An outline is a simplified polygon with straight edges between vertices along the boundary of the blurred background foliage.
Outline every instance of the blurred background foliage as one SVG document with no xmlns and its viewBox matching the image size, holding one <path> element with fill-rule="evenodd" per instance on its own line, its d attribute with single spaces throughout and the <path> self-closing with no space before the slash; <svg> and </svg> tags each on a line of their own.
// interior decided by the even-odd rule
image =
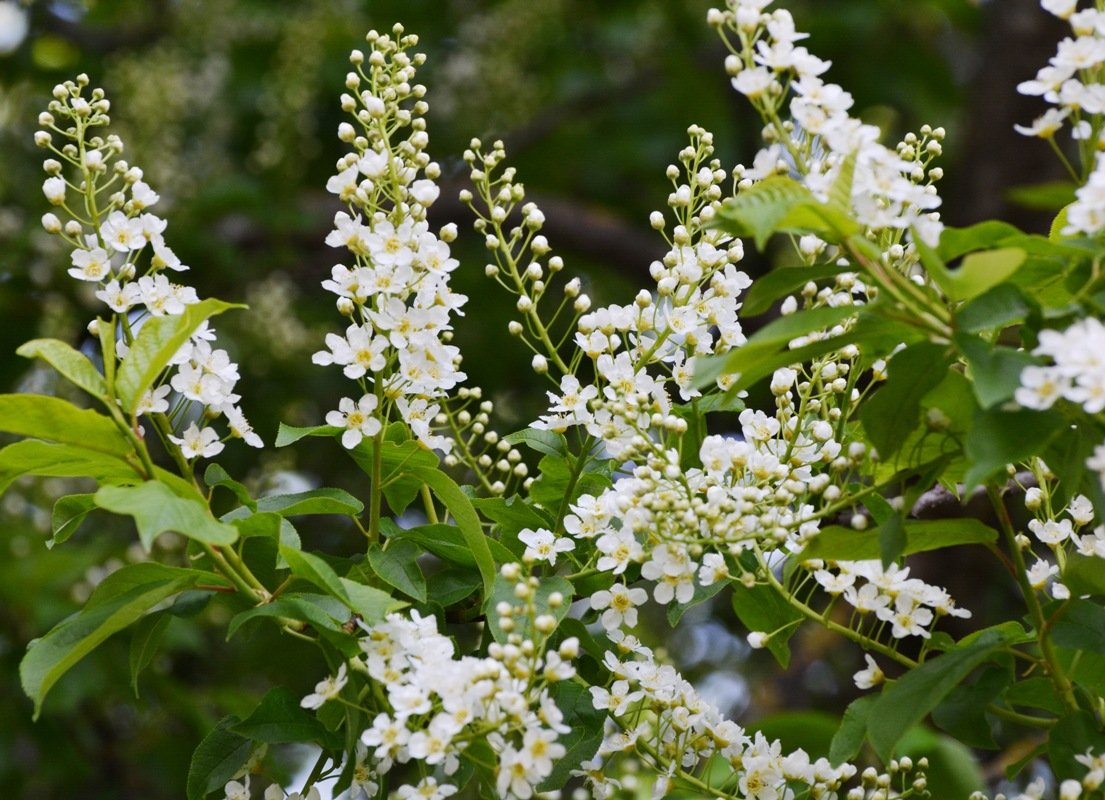
<svg viewBox="0 0 1105 800">
<path fill-rule="evenodd" d="M 317 424 L 343 391 L 340 377 L 310 365 L 310 355 L 339 320 L 318 284 L 336 258 L 323 242 L 338 202 L 322 189 L 343 149 L 335 135 L 348 53 L 371 27 L 389 28 L 396 19 L 421 36 L 429 61 L 420 76 L 429 88 L 431 152 L 444 167 L 443 192 L 433 222 L 469 225 L 455 196 L 466 180 L 460 155 L 471 136 L 504 139 L 529 193 L 546 211 L 548 237 L 599 304 L 627 301 L 647 279 L 648 263 L 664 251 L 646 220 L 671 191 L 664 174 L 693 122 L 713 131 L 723 164 L 750 161 L 758 146 L 758 123 L 730 88 L 722 68 L 724 50 L 704 22 L 709 0 L 106 0 L 41 0 L 20 4 L 29 26 L 0 30 L 0 376 L 3 390 L 59 391 L 49 375 L 13 355 L 23 340 L 49 335 L 80 345 L 96 308 L 91 294 L 65 276 L 66 254 L 39 227 L 43 155 L 31 144 L 37 116 L 55 83 L 83 71 L 109 93 L 115 130 L 163 200 L 157 211 L 171 221 L 166 238 L 192 271 L 185 276 L 203 295 L 250 304 L 250 311 L 219 318 L 220 337 L 242 366 L 243 407 L 269 442 L 279 422 Z M 162 651 L 130 691 L 128 634 L 108 643 L 59 684 L 37 724 L 18 685 L 17 665 L 28 642 L 73 610 L 112 566 L 143 557 L 128 529 L 96 516 L 66 544 L 47 550 L 52 501 L 74 487 L 56 480 L 17 483 L 0 503 L 0 782 L 6 797 L 165 798 L 181 796 L 191 750 L 221 715 L 246 711 L 277 677 L 306 692 L 324 668 L 314 652 L 258 628 L 225 643 L 221 631 L 229 610 L 215 604 L 172 622 Z M 1047 147 L 1012 135 L 1012 122 L 1028 122 L 1040 110 L 1013 93 L 1051 54 L 1058 34 L 1032 0 L 789 0 L 800 29 L 811 31 L 810 50 L 834 62 L 828 77 L 854 93 L 860 114 L 896 137 L 926 122 L 947 127 L 945 214 L 954 225 L 1000 214 L 1037 229 L 1043 221 L 1006 203 L 1007 190 L 1052 168 Z M 654 629 L 699 684 L 746 725 L 795 708 L 838 713 L 852 693 L 850 676 L 860 659 L 812 631 L 800 640 L 791 668 L 784 673 L 750 655 L 721 602 L 669 633 L 659 618 Z M 472 298 L 457 333 L 471 382 L 489 388 L 503 433 L 523 427 L 543 402 L 543 388 L 528 369 L 528 355 L 505 334 L 509 313 L 483 280 L 483 246 L 471 232 L 455 246 L 463 265 L 454 282 Z M 275 486 L 338 485 L 357 492 L 359 480 L 327 440 L 287 451 L 229 448 L 220 462 L 260 493 Z M 791 714 L 764 723 L 813 751 L 825 748 L 833 727 L 823 717 Z M 332 524 L 302 531 L 311 545 L 337 550 L 357 547 L 353 532 Z M 166 536 L 158 558 L 183 558 Z M 966 767 L 948 781 L 977 782 L 978 774 Z M 760 273 L 769 262 L 750 253 L 747 270 Z"/>
</svg>

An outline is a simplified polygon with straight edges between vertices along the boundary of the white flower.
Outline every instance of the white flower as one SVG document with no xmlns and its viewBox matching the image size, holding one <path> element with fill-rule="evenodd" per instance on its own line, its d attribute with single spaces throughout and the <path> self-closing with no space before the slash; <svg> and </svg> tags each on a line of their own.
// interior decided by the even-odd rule
<svg viewBox="0 0 1105 800">
<path fill-rule="evenodd" d="M 882 683 L 884 679 L 884 674 L 872 657 L 865 653 L 864 656 L 867 664 L 866 668 L 855 673 L 853 677 L 855 684 L 859 689 L 864 690 L 870 689 Z"/>
<path fill-rule="evenodd" d="M 528 546 L 522 558 L 529 561 L 545 561 L 555 566 L 557 555 L 574 549 L 575 545 L 574 541 L 566 537 L 556 537 L 551 531 L 544 529 L 533 530 L 524 528 L 518 535 L 518 539 Z"/>
<path fill-rule="evenodd" d="M 251 796 L 249 785 L 249 776 L 245 776 L 244 783 L 234 780 L 229 782 L 224 786 L 225 800 L 250 800 Z"/>
<path fill-rule="evenodd" d="M 636 626 L 638 617 L 637 607 L 643 604 L 647 599 L 647 592 L 641 588 L 630 589 L 623 584 L 614 584 L 610 590 L 601 590 L 594 593 L 590 599 L 591 608 L 595 610 L 603 610 L 601 617 L 602 625 L 608 630 L 620 628 L 623 624 L 631 628 Z"/>
<path fill-rule="evenodd" d="M 761 649 L 765 647 L 771 637 L 765 632 L 754 631 L 749 633 L 747 637 L 747 642 L 752 649 Z"/>
<path fill-rule="evenodd" d="M 89 249 L 79 249 L 74 251 L 71 256 L 71 261 L 74 266 L 68 270 L 68 274 L 78 280 L 96 282 L 102 281 L 111 274 L 110 256 L 102 247 L 93 247 Z"/>
<path fill-rule="evenodd" d="M 326 416 L 326 424 L 346 429 L 342 436 L 342 445 L 349 450 L 356 447 L 364 437 L 372 437 L 382 429 L 381 421 L 373 415 L 379 402 L 375 395 L 366 394 L 356 403 L 349 397 L 340 399 L 338 410 L 329 412 Z"/>
<path fill-rule="evenodd" d="M 185 431 L 182 437 L 168 436 L 171 441 L 180 446 L 182 453 L 186 459 L 214 457 L 224 449 L 223 443 L 219 441 L 218 433 L 212 428 L 206 427 L 201 429 L 193 422 Z"/>
<path fill-rule="evenodd" d="M 337 697 L 347 682 L 347 668 L 345 663 L 342 663 L 336 676 L 328 677 L 316 685 L 315 692 L 304 697 L 301 702 L 301 707 L 309 709 L 318 709 L 328 701 Z"/>
</svg>

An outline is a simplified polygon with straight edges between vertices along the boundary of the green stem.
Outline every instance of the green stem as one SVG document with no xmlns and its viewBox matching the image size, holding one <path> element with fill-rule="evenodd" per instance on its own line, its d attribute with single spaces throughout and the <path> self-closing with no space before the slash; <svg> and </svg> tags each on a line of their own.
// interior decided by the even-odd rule
<svg viewBox="0 0 1105 800">
<path fill-rule="evenodd" d="M 439 522 L 430 488 L 426 483 L 422 483 L 420 490 L 426 514 L 430 524 L 436 524 Z"/>
<path fill-rule="evenodd" d="M 1076 712 L 1079 708 L 1072 684 L 1059 662 L 1050 638 L 1048 624 L 1035 591 L 1028 581 L 1026 568 L 1022 552 L 1016 541 L 1016 532 L 1006 506 L 997 490 L 992 485 L 986 485 L 987 494 L 996 513 L 1003 533 L 1005 537 L 1015 569 L 1016 578 L 1035 628 L 1038 643 L 1049 674 L 1056 689 L 1068 707 Z"/>
<path fill-rule="evenodd" d="M 370 544 L 378 542 L 380 535 L 380 525 L 382 502 L 382 451 L 384 440 L 384 429 L 382 426 L 380 430 L 374 437 L 372 471 L 371 482 L 370 511 L 368 537 Z"/>
</svg>

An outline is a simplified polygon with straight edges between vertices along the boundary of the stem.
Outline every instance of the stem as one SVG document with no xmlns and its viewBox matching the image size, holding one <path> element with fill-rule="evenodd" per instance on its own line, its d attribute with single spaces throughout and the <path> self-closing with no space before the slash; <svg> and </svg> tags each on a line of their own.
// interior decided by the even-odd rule
<svg viewBox="0 0 1105 800">
<path fill-rule="evenodd" d="M 1008 511 L 998 491 L 992 485 L 987 485 L 987 494 L 999 520 L 1002 531 L 1005 536 L 1016 572 L 1016 578 L 1035 628 L 1037 639 L 1047 670 L 1056 689 L 1068 707 L 1076 712 L 1079 708 L 1072 684 L 1060 665 L 1049 635 L 1049 627 L 1035 591 L 1028 581 L 1026 568 L 1021 550 L 1016 541 L 1016 533 Z"/>
<path fill-rule="evenodd" d="M 382 499 L 382 448 L 384 440 L 384 430 L 382 426 L 374 437 L 373 457 L 371 483 L 370 511 L 368 537 L 371 545 L 379 541 L 380 535 L 380 526 Z"/>
<path fill-rule="evenodd" d="M 436 524 L 439 522 L 430 488 L 426 483 L 422 483 L 420 491 L 424 506 L 428 519 L 431 524 Z"/>
</svg>

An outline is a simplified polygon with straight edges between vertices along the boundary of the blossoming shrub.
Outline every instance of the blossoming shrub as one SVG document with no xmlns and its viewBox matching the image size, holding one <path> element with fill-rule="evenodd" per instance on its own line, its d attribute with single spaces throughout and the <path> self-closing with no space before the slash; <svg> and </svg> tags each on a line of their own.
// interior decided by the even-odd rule
<svg viewBox="0 0 1105 800">
<path fill-rule="evenodd" d="M 140 672 L 171 617 L 223 602 L 231 637 L 246 625 L 270 625 L 319 647 L 321 682 L 304 698 L 274 687 L 247 716 L 226 716 L 196 749 L 185 792 L 192 798 L 286 796 L 266 774 L 266 747 L 310 743 L 320 756 L 295 796 L 319 797 L 319 785 L 368 797 L 545 797 L 575 786 L 586 797 L 634 796 L 643 777 L 655 796 L 874 798 L 931 796 L 927 761 L 902 756 L 904 739 L 928 721 L 972 748 L 1005 750 L 1009 780 L 1035 762 L 1044 774 L 1019 796 L 1100 797 L 1105 775 L 1105 579 L 1102 323 L 1102 169 L 1105 9 L 1045 0 L 1042 6 L 1073 25 L 1050 66 L 1021 88 L 1057 105 L 1024 131 L 1051 141 L 1069 119 L 1081 153 L 1080 190 L 1045 238 L 996 221 L 957 231 L 938 217 L 942 129 L 927 126 L 886 148 L 878 130 L 849 115 L 851 96 L 823 78 L 830 65 L 808 51 L 791 15 L 763 0 L 733 0 L 707 17 L 730 52 L 723 66 L 764 123 L 764 145 L 747 166 L 722 166 L 711 134 L 696 125 L 668 173 L 673 191 L 649 222 L 669 248 L 631 302 L 596 309 L 541 231 L 545 222 L 498 143 L 473 142 L 464 155 L 474 186 L 462 194 L 490 256 L 484 270 L 518 311 L 508 330 L 549 383 L 547 411 L 520 432 L 496 432 L 493 405 L 466 381 L 451 325 L 471 304 L 449 286 L 457 229 L 428 224 L 441 169 L 429 156 L 417 39 L 397 26 L 351 54 L 337 138 L 348 147 L 326 187 L 342 204 L 327 240 L 339 261 L 321 287 L 335 296 L 337 319 L 312 361 L 352 382 L 317 428 L 281 427 L 274 447 L 323 436 L 366 474 L 364 499 L 334 488 L 256 498 L 212 459 L 234 438 L 262 447 L 239 407 L 238 368 L 216 343 L 212 319 L 233 308 L 169 280 L 185 268 L 166 243 L 166 222 L 149 211 L 159 199 L 107 128 L 110 103 L 83 75 L 56 88 L 35 141 L 48 151 L 44 227 L 71 246 L 71 277 L 91 284 L 106 310 L 88 326 L 99 346 L 84 353 L 59 340 L 31 340 L 19 352 L 45 361 L 90 396 L 90 408 L 30 393 L 0 396 L 0 429 L 25 438 L 0 450 L 5 486 L 23 474 L 94 478 L 99 488 L 57 502 L 53 543 L 64 542 L 94 508 L 132 517 L 145 548 L 169 530 L 189 539 L 187 560 L 128 564 L 104 579 L 83 608 L 28 648 L 20 678 L 37 711 L 63 673 L 113 633 L 134 626 Z M 724 591 L 749 638 L 787 667 L 790 638 L 801 625 L 819 625 L 865 653 L 858 688 L 826 755 L 812 755 L 729 721 L 638 636 L 643 605 L 665 606 L 668 622 Z M 1024 605 L 983 620 L 910 570 L 909 556 L 935 550 L 950 568 L 969 544 L 994 556 Z M 347 515 L 364 536 L 360 556 L 340 559 L 302 541 L 292 519 L 307 514 Z M 801 262 L 752 282 L 740 268 L 747 242 L 761 248 L 778 234 Z M 992 517 L 922 518 L 918 509 L 934 492 L 989 501 Z M 748 338 L 740 320 L 777 304 L 781 314 Z M 763 408 L 746 407 L 744 390 L 765 381 L 771 401 Z M 972 630 L 957 640 L 940 623 L 951 615 Z M 218 517 L 210 509 L 216 489 L 236 506 Z"/>
</svg>

